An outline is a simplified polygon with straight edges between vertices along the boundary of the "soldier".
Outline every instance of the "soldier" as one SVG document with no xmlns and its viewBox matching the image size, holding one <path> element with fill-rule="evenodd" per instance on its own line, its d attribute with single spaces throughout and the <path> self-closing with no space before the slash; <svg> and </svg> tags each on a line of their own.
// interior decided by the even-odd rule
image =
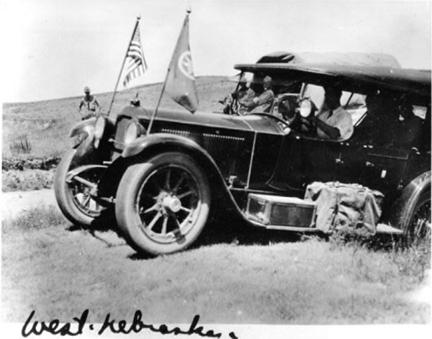
<svg viewBox="0 0 432 339">
<path fill-rule="evenodd" d="M 79 105 L 79 109 L 78 111 L 81 116 L 81 120 L 85 120 L 96 116 L 96 115 L 100 113 L 100 106 L 98 102 L 94 96 L 90 94 L 90 88 L 86 86 L 85 88 L 84 86 L 84 94 L 85 94 Z"/>
</svg>

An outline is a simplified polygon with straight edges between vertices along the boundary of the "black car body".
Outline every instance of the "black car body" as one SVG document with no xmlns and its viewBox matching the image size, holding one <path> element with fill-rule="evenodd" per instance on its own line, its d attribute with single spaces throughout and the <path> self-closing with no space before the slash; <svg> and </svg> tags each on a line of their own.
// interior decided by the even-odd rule
<svg viewBox="0 0 432 339">
<path fill-rule="evenodd" d="M 58 169 L 55 187 L 58 202 L 63 212 L 71 221 L 89 225 L 95 222 L 103 210 L 114 210 L 118 224 L 126 239 L 135 249 L 156 254 L 172 252 L 185 248 L 197 238 L 207 221 L 210 209 L 225 208 L 233 210 L 251 225 L 271 229 L 311 232 L 316 230 L 310 222 L 300 226 L 282 222 L 277 225 L 251 217 L 250 197 L 255 194 L 270 199 L 303 198 L 307 185 L 315 181 L 335 181 L 360 184 L 384 193 L 382 221 L 392 225 L 395 232 L 400 231 L 408 234 L 415 224 L 430 229 L 430 193 L 431 171 L 430 135 L 431 130 L 430 71 L 401 69 L 396 63 L 388 65 L 334 61 L 318 63 L 294 62 L 289 53 L 277 53 L 262 58 L 255 64 L 243 64 L 234 66 L 241 72 L 251 72 L 255 91 L 260 91 L 261 81 L 266 74 L 272 76 L 276 98 L 269 113 L 257 112 L 245 115 L 235 115 L 235 105 L 231 105 L 231 115 L 197 111 L 194 115 L 182 110 L 159 110 L 149 135 L 147 131 L 152 111 L 140 107 L 128 106 L 113 119 L 102 117 L 80 123 L 70 133 L 76 140 L 74 148 L 64 159 Z M 294 106 L 305 94 L 306 86 L 334 86 L 346 92 L 349 98 L 345 108 L 357 116 L 353 135 L 348 140 L 329 140 L 295 130 L 277 110 L 279 101 L 289 97 Z M 370 113 L 364 105 L 355 104 L 348 108 L 352 96 L 369 96 L 384 92 L 393 98 L 402 99 L 413 111 L 418 122 L 414 137 L 404 138 L 406 130 L 397 112 L 397 105 L 386 108 L 380 113 L 389 123 L 366 126 Z M 154 191 L 146 198 L 142 198 L 143 190 Z M 97 207 L 84 206 L 93 200 Z M 384 135 L 388 135 L 385 141 L 379 139 Z"/>
</svg>

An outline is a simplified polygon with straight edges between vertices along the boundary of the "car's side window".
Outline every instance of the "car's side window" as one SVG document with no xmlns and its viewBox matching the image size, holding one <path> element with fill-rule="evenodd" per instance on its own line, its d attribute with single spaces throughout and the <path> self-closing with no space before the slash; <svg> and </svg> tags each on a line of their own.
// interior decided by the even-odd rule
<svg viewBox="0 0 432 339">
<path fill-rule="evenodd" d="M 366 99 L 366 112 L 360 118 L 355 125 L 354 137 L 357 140 L 364 143 L 388 147 L 412 147 L 417 145 L 421 138 L 422 131 L 427 111 L 427 107 L 414 105 L 412 103 L 397 95 L 392 95 L 388 94 L 375 94 L 369 95 Z"/>
<path fill-rule="evenodd" d="M 359 94 L 345 91 L 328 86 L 324 90 L 323 86 L 312 84 L 303 84 L 300 94 L 297 99 L 297 106 L 293 113 L 286 114 L 289 118 L 283 117 L 291 124 L 290 127 L 300 135 L 306 137 L 338 142 L 350 139 L 353 132 L 354 123 L 358 121 L 365 111 L 364 102 L 364 96 Z M 278 113 L 283 109 L 293 112 L 291 102 L 285 104 L 281 103 L 278 109 Z M 308 106 L 310 109 L 303 109 Z"/>
</svg>

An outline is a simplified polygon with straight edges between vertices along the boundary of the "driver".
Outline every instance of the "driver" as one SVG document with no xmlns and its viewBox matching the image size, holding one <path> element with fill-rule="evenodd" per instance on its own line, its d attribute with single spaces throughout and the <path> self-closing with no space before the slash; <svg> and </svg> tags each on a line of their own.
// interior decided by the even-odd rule
<svg viewBox="0 0 432 339">
<path fill-rule="evenodd" d="M 334 87 L 328 86 L 325 89 L 325 96 L 323 105 L 320 111 L 314 119 L 316 125 L 318 137 L 335 140 L 345 140 L 351 137 L 353 133 L 353 124 L 351 116 L 344 108 L 340 106 L 340 100 L 342 93 L 342 91 Z"/>
<path fill-rule="evenodd" d="M 239 81 L 237 89 L 226 97 L 226 98 L 220 101 L 219 102 L 224 105 L 224 107 L 223 111 L 225 114 L 229 114 L 231 110 L 232 105 L 235 100 L 239 101 L 246 98 L 247 97 L 251 98 L 252 97 L 254 92 L 248 86 L 246 77 L 243 74 L 239 80 Z"/>
<path fill-rule="evenodd" d="M 274 99 L 274 93 L 272 89 L 272 78 L 268 75 L 263 78 L 263 87 L 264 89 L 262 93 L 251 98 L 247 96 L 239 100 L 240 106 L 240 113 L 245 111 L 250 112 L 252 111 L 269 112 Z"/>
</svg>

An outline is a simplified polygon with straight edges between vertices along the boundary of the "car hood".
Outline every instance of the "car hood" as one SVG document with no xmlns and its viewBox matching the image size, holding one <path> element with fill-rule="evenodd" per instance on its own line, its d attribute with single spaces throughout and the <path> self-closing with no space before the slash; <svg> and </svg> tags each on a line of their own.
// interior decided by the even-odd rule
<svg viewBox="0 0 432 339">
<path fill-rule="evenodd" d="M 216 128 L 236 130 L 274 134 L 283 134 L 280 128 L 277 124 L 277 120 L 267 115 L 260 115 L 252 114 L 244 116 L 237 116 L 211 112 L 201 111 L 197 110 L 194 114 L 184 110 L 166 109 L 159 109 L 155 120 L 162 121 L 176 122 L 180 124 L 189 125 L 197 125 Z M 136 107 L 129 106 L 124 108 L 119 115 L 129 116 L 134 117 L 139 120 L 149 120 L 152 114 L 153 110 L 148 108 Z"/>
</svg>

